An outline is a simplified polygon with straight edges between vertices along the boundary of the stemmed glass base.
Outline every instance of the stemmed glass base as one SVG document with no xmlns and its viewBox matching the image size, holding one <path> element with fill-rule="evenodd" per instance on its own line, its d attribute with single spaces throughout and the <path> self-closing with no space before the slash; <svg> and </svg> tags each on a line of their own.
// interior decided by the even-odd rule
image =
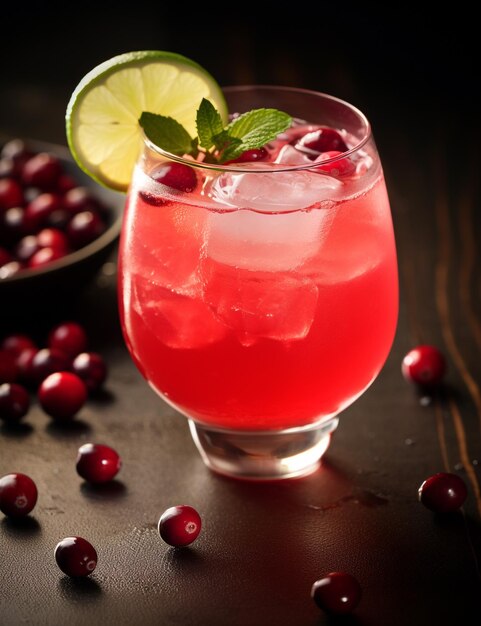
<svg viewBox="0 0 481 626">
<path fill-rule="evenodd" d="M 249 432 L 225 430 L 200 424 L 189 420 L 191 434 L 204 462 L 210 469 L 228 476 L 253 480 L 268 480 L 299 477 L 309 474 L 317 469 L 321 458 L 329 446 L 331 437 L 338 424 L 338 418 L 334 417 L 311 425 L 279 431 L 269 431 Z"/>
</svg>

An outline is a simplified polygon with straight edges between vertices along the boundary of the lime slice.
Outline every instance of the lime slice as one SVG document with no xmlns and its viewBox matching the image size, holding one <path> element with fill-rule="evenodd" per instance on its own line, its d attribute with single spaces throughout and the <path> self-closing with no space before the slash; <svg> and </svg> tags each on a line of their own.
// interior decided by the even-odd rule
<svg viewBox="0 0 481 626">
<path fill-rule="evenodd" d="M 183 125 L 192 137 L 196 136 L 195 116 L 202 98 L 210 100 L 218 110 L 225 122 L 227 121 L 227 108 L 224 97 L 219 86 L 206 70 L 193 61 L 178 54 L 161 51 L 140 51 L 119 55 L 97 66 L 84 77 L 73 93 L 68 105 L 66 115 L 66 130 L 69 147 L 79 166 L 96 181 L 110 188 L 125 191 L 128 187 L 133 169 L 143 144 L 143 132 L 138 122 L 140 115 L 144 111 L 170 116 Z"/>
</svg>

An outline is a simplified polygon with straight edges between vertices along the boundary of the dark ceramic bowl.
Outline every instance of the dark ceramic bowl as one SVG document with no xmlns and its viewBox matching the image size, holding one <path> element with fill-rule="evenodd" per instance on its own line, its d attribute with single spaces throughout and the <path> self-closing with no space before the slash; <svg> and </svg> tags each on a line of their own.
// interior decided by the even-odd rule
<svg viewBox="0 0 481 626">
<path fill-rule="evenodd" d="M 74 161 L 66 147 L 52 144 L 31 141 L 27 142 L 35 152 L 48 152 L 57 156 L 60 160 L 65 171 L 77 181 L 79 186 L 87 187 L 92 193 L 106 207 L 109 218 L 107 228 L 103 234 L 91 243 L 42 268 L 23 270 L 12 276 L 0 280 L 0 298 L 2 314 L 14 314 L 27 306 L 31 312 L 53 307 L 62 299 L 71 299 L 78 296 L 99 271 L 102 266 L 112 254 L 120 234 L 125 195 L 102 187 L 81 171 Z"/>
</svg>

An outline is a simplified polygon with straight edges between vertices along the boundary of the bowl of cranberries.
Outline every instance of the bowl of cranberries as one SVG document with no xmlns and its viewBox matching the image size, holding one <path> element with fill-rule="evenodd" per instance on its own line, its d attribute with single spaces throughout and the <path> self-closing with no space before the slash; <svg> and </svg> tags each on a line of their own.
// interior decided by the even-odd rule
<svg viewBox="0 0 481 626">
<path fill-rule="evenodd" d="M 0 295 L 7 297 L 12 308 L 27 301 L 46 302 L 48 295 L 63 294 L 67 291 L 75 294 L 93 278 L 110 254 L 120 233 L 122 208 L 125 200 L 123 195 L 99 186 L 80 170 L 73 161 L 66 147 L 17 139 L 13 139 L 0 146 Z"/>
</svg>

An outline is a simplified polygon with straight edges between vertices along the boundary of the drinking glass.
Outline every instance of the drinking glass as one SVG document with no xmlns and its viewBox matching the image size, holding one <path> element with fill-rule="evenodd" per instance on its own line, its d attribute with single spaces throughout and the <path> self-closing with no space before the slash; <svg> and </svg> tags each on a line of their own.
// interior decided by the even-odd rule
<svg viewBox="0 0 481 626">
<path fill-rule="evenodd" d="M 269 146 L 271 161 L 242 162 L 220 165 L 172 155 L 145 139 L 128 194 L 119 254 L 119 305 L 125 342 L 137 367 L 154 390 L 188 420 L 192 437 L 206 465 L 221 474 L 252 479 L 271 479 L 301 476 L 316 469 L 338 424 L 338 414 L 360 396 L 375 379 L 389 354 L 397 322 L 398 298 L 396 251 L 389 204 L 380 161 L 367 118 L 353 106 L 329 95 L 299 89 L 265 86 L 243 86 L 224 89 L 229 109 L 234 114 L 261 107 L 281 109 L 294 117 L 293 127 Z M 301 136 L 322 126 L 338 129 L 347 142 L 348 152 L 327 152 L 320 157 L 294 149 Z M 158 177 L 169 170 L 170 177 Z"/>
</svg>

